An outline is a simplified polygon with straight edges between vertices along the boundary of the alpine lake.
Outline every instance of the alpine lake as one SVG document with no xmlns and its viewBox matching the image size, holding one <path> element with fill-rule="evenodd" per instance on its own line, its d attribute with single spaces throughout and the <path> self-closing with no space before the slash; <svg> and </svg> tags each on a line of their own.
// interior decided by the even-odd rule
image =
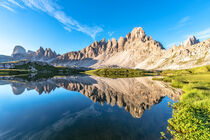
<svg viewBox="0 0 210 140">
<path fill-rule="evenodd" d="M 115 77 L 105 75 L 101 76 L 88 74 L 62 75 L 56 75 L 48 77 L 46 76 L 40 76 L 37 78 L 24 78 L 20 76 L 0 76 L 0 140 L 158 140 L 162 138 L 169 139 L 173 137 L 169 131 L 168 126 L 173 125 L 169 120 L 173 117 L 173 104 L 178 103 L 182 94 L 181 87 L 172 86 L 167 81 L 170 81 L 169 77 L 163 78 L 150 75 L 137 77 L 135 75 L 125 77 L 121 76 Z M 209 92 L 209 78 L 207 78 L 205 93 Z M 174 134 L 174 136 L 179 138 L 179 135 Z M 205 132 L 207 127 L 201 132 Z M 181 83 L 186 85 L 186 82 Z M 207 95 L 209 100 L 209 94 Z M 171 73 L 167 71 L 166 73 Z"/>
</svg>

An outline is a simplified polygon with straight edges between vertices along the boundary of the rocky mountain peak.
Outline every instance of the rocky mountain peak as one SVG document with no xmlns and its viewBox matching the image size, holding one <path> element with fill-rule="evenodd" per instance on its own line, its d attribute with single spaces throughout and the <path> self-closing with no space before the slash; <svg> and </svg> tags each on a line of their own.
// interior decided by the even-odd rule
<svg viewBox="0 0 210 140">
<path fill-rule="evenodd" d="M 131 33 L 131 39 L 133 40 L 137 39 L 141 39 L 143 42 L 145 39 L 146 35 L 142 27 L 137 27 L 133 29 Z"/>
<path fill-rule="evenodd" d="M 99 43 L 99 44 L 103 46 L 104 45 L 106 44 L 106 41 L 104 37 Z"/>
<path fill-rule="evenodd" d="M 49 59 L 54 58 L 58 55 L 57 54 L 54 50 L 53 52 L 50 48 L 46 48 L 44 51 L 43 47 L 40 47 L 36 52 L 36 57 L 39 59 L 44 58 L 45 59 Z"/>
<path fill-rule="evenodd" d="M 45 57 L 49 59 L 49 58 L 53 58 L 57 56 L 58 55 L 49 48 L 46 48 L 44 54 Z"/>
<path fill-rule="evenodd" d="M 37 57 L 42 57 L 43 56 L 45 51 L 44 50 L 41 46 L 40 47 L 36 52 Z"/>
<path fill-rule="evenodd" d="M 124 45 L 126 41 L 127 40 L 123 37 L 120 37 L 118 40 L 118 49 L 119 51 L 123 51 L 124 49 Z"/>
<path fill-rule="evenodd" d="M 191 36 L 184 42 L 184 46 L 189 46 L 199 43 L 200 41 L 198 39 L 197 40 L 195 36 Z"/>
<path fill-rule="evenodd" d="M 117 50 L 118 43 L 116 39 L 114 38 L 112 38 L 112 48 L 115 50 Z"/>
<path fill-rule="evenodd" d="M 44 52 L 44 50 L 42 46 L 41 45 L 38 51 Z"/>
<path fill-rule="evenodd" d="M 13 50 L 12 56 L 20 54 L 22 55 L 26 54 L 26 52 L 25 48 L 24 48 L 21 46 L 18 45 L 16 46 L 15 47 Z"/>
<path fill-rule="evenodd" d="M 144 59 L 152 54 L 156 54 L 160 55 L 163 48 L 161 44 L 158 42 L 152 39 L 152 37 L 147 37 L 142 27 L 139 27 L 135 28 L 129 33 L 124 37 L 121 36 L 117 41 L 116 37 L 111 39 L 106 42 L 105 38 L 97 42 L 97 41 L 94 42 L 90 45 L 80 51 L 67 53 L 58 57 L 54 62 L 58 63 L 61 59 L 63 62 L 67 62 L 76 60 L 87 60 L 96 59 L 100 58 L 101 60 L 100 61 L 106 57 L 103 56 L 108 56 L 107 58 L 111 56 L 117 56 L 120 52 L 121 54 L 124 50 L 128 51 L 125 53 L 131 53 L 129 57 L 128 55 L 129 59 L 131 55 L 133 58 L 134 56 L 138 57 L 142 54 L 143 54 L 141 58 Z M 141 46 L 143 47 L 138 47 Z"/>
<path fill-rule="evenodd" d="M 149 35 L 149 40 L 153 40 L 151 35 L 150 37 Z"/>
<path fill-rule="evenodd" d="M 98 44 L 98 42 L 96 41 L 92 43 L 91 46 L 92 47 L 96 47 Z"/>
<path fill-rule="evenodd" d="M 101 41 L 101 42 L 105 43 L 106 42 L 104 37 Z"/>
</svg>

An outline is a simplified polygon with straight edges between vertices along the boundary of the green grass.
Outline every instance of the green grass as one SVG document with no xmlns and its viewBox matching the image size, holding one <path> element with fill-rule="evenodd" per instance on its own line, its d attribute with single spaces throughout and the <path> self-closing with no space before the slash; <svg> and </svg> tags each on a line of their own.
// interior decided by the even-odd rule
<svg viewBox="0 0 210 140">
<path fill-rule="evenodd" d="M 210 72 L 210 65 L 206 65 L 208 66 L 203 66 L 189 69 L 177 70 L 166 70 L 162 71 L 161 75 L 166 76 L 174 75 L 178 75 L 193 74 L 206 73 Z"/>
<path fill-rule="evenodd" d="M 161 80 L 165 81 L 170 82 L 173 87 L 180 88 L 184 91 L 181 97 L 179 102 L 173 104 L 173 113 L 172 118 L 168 120 L 168 126 L 167 128 L 174 138 L 178 140 L 189 139 L 194 139 L 205 140 L 210 139 L 210 83 L 210 66 L 204 66 L 196 68 L 183 70 L 174 70 L 176 71 L 170 70 L 164 71 L 160 74 L 164 76 Z"/>
<path fill-rule="evenodd" d="M 151 79 L 153 80 L 163 81 L 164 78 L 155 77 L 153 78 Z"/>
<path fill-rule="evenodd" d="M 114 78 L 125 78 L 134 77 L 149 76 L 153 76 L 158 75 L 158 72 L 154 71 L 148 71 L 136 69 L 132 69 L 120 68 L 102 68 L 104 69 L 100 69 L 90 70 L 85 72 L 86 74 L 91 75 L 103 77 Z"/>
</svg>

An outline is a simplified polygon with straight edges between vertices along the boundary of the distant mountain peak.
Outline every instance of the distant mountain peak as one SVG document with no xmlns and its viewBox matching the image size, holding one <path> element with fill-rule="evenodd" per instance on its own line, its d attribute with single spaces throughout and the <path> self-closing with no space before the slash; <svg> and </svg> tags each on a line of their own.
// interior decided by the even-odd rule
<svg viewBox="0 0 210 140">
<path fill-rule="evenodd" d="M 196 40 L 196 37 L 192 35 L 193 36 L 191 36 L 184 42 L 184 46 L 190 46 L 196 44 L 200 42 L 197 38 Z"/>
<path fill-rule="evenodd" d="M 20 45 L 16 45 L 13 50 L 12 56 L 21 54 L 22 55 L 26 54 L 26 52 L 25 48 L 24 48 L 21 46 Z"/>
</svg>

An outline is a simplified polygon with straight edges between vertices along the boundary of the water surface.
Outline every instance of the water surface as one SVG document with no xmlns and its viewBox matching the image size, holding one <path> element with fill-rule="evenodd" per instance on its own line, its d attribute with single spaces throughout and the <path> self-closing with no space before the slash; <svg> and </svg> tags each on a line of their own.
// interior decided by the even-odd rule
<svg viewBox="0 0 210 140">
<path fill-rule="evenodd" d="M 168 106 L 168 102 L 172 102 L 178 99 L 179 95 L 162 83 L 158 81 L 154 81 L 147 77 L 141 78 L 126 78 L 114 79 L 85 76 L 72 76 L 68 77 L 56 77 L 34 81 L 28 81 L 16 78 L 1 78 L 0 83 L 0 140 L 22 140 L 26 139 L 35 140 L 39 139 L 44 140 L 64 140 L 66 139 L 75 140 L 153 140 L 160 139 L 160 131 L 166 132 L 167 120 L 172 116 L 172 109 Z"/>
</svg>

